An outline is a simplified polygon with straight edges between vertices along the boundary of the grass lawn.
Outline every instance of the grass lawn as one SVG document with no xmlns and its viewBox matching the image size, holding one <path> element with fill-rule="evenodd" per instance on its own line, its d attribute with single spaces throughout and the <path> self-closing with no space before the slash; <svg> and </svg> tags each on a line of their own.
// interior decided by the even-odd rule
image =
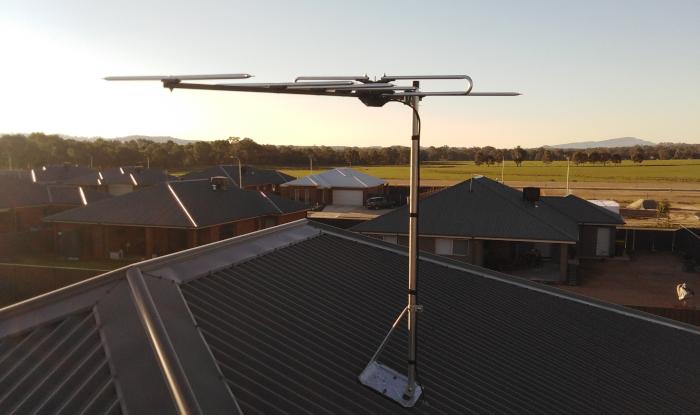
<svg viewBox="0 0 700 415">
<path fill-rule="evenodd" d="M 576 182 L 700 182 L 700 160 L 670 160 L 646 161 L 637 165 L 626 159 L 621 165 L 608 164 L 604 167 L 602 164 L 594 165 L 587 164 L 578 166 L 572 163 L 570 169 L 570 181 Z M 423 162 L 421 169 L 421 179 L 458 181 L 467 179 L 475 174 L 483 175 L 492 178 L 500 178 L 502 169 L 500 164 L 489 166 L 484 165 L 478 166 L 471 162 L 457 161 L 459 162 Z M 511 161 L 505 161 L 504 177 L 506 181 L 561 181 L 566 178 L 567 161 L 557 161 L 548 165 L 534 161 L 526 161 L 519 168 Z M 409 170 L 407 165 L 399 166 L 353 166 L 353 168 L 373 176 L 385 179 L 409 179 Z M 297 178 L 309 174 L 309 169 L 282 168 L 280 170 Z M 316 172 L 326 169 L 319 168 Z"/>
</svg>

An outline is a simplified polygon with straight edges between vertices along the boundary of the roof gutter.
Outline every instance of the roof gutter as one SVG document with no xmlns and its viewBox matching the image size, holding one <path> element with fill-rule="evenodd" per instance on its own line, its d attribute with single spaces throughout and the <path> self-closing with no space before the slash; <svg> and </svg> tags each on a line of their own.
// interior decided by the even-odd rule
<svg viewBox="0 0 700 415">
<path fill-rule="evenodd" d="M 143 276 L 139 268 L 133 267 L 128 270 L 126 274 L 132 296 L 140 319 L 146 331 L 147 337 L 156 355 L 157 360 L 166 379 L 167 386 L 174 400 L 178 413 L 183 415 L 198 414 L 202 412 L 172 344 L 149 291 Z"/>
</svg>

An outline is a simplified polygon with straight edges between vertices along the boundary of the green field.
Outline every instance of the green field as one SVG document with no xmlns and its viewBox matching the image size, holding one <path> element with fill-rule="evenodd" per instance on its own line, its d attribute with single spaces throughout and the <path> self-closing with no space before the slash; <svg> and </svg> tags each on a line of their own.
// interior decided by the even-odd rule
<svg viewBox="0 0 700 415">
<path fill-rule="evenodd" d="M 635 164 L 628 160 L 619 165 L 614 165 L 610 163 L 605 166 L 601 164 L 593 165 L 588 164 L 577 166 L 572 163 L 570 169 L 570 181 L 578 182 L 700 182 L 700 160 L 670 160 L 646 161 L 641 164 Z M 421 179 L 430 180 L 461 181 L 477 174 L 496 179 L 501 177 L 502 168 L 500 164 L 489 166 L 484 165 L 478 166 L 471 162 L 423 162 L 421 170 Z M 512 162 L 506 161 L 504 171 L 504 180 L 509 181 L 531 181 L 536 182 L 565 180 L 567 165 L 565 161 L 554 162 L 548 165 L 540 162 L 530 161 L 525 162 L 519 167 Z M 385 179 L 409 179 L 409 166 L 353 166 L 353 168 L 371 175 Z M 282 168 L 281 171 L 296 177 L 306 176 L 310 173 L 308 169 Z M 314 171 L 323 171 L 323 167 Z"/>
</svg>

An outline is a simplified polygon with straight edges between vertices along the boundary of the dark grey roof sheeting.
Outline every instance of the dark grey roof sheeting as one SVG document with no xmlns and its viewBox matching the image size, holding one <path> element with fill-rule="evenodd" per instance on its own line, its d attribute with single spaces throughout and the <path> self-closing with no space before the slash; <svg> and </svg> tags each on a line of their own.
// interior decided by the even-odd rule
<svg viewBox="0 0 700 415">
<path fill-rule="evenodd" d="M 260 169 L 252 166 L 242 165 L 243 175 L 243 182 L 244 186 L 254 186 L 270 184 L 278 185 L 295 179 L 294 177 L 278 171 L 270 169 Z M 208 179 L 215 176 L 224 176 L 230 178 L 237 186 L 239 182 L 238 165 L 218 165 L 202 170 L 191 172 L 181 177 L 182 180 L 201 179 Z"/>
<path fill-rule="evenodd" d="M 548 413 L 584 414 L 597 413 L 700 413 L 700 354 L 700 329 L 428 254 L 420 259 L 419 303 L 425 307 L 419 318 L 418 369 L 425 394 L 417 407 L 406 409 L 358 383 L 357 378 L 406 302 L 406 251 L 401 247 L 304 220 L 132 265 L 142 273 L 166 332 L 158 334 L 171 343 L 192 391 L 204 413 L 235 413 L 239 406 L 245 414 L 310 413 L 346 414 L 369 413 L 383 414 Z M 49 342 L 78 326 L 81 334 L 95 329 L 88 306 L 98 318 L 104 353 L 116 376 L 99 377 L 107 384 L 113 384 L 122 407 L 130 413 L 174 413 L 173 399 L 151 346 L 153 335 L 143 328 L 124 268 L 0 311 L 0 364 L 11 348 L 14 356 L 39 353 L 50 366 L 62 359 L 39 344 L 42 338 L 55 349 L 60 342 Z M 21 380 L 35 375 L 27 369 L 39 363 L 12 359 L 16 366 L 0 389 L 6 402 L 17 403 L 27 393 L 39 393 L 35 383 L 24 385 Z M 404 322 L 378 360 L 403 372 L 405 361 Z M 106 407 L 116 395 L 96 385 L 90 390 Z M 79 347 L 81 336 L 66 338 L 67 346 Z M 22 340 L 34 332 L 33 340 Z"/>
<path fill-rule="evenodd" d="M 0 209 L 17 208 L 39 206 L 82 206 L 83 202 L 80 193 L 80 189 L 76 186 L 53 185 L 39 184 L 24 180 L 10 177 L 0 177 Z M 105 193 L 96 191 L 89 189 L 83 189 L 83 193 L 88 204 L 101 200 L 110 198 L 111 196 Z"/>
<path fill-rule="evenodd" d="M 93 314 L 88 309 L 64 317 L 53 322 L 40 325 L 22 333 L 3 338 L 0 342 L 0 413 L 85 413 L 118 414 L 122 411 L 107 358 Z"/>
<path fill-rule="evenodd" d="M 548 289 L 537 291 L 423 261 L 420 266 L 419 303 L 426 307 L 419 320 L 419 370 L 426 393 L 423 405 L 409 412 L 357 383 L 357 377 L 405 303 L 406 256 L 327 234 L 185 284 L 182 291 L 244 413 L 434 413 L 438 414 L 491 413 L 688 413 L 700 410 L 700 392 L 696 389 L 700 373 L 700 357 L 692 350 L 700 344 L 699 336 L 573 301 Z M 399 335 L 382 355 L 386 363 L 403 372 L 405 357 L 404 336 Z"/>
<path fill-rule="evenodd" d="M 573 219 L 580 224 L 603 224 L 616 225 L 625 224 L 621 216 L 610 211 L 602 207 L 573 195 L 569 195 L 565 197 L 551 196 L 546 196 L 542 197 L 543 201 L 557 210 Z"/>
<path fill-rule="evenodd" d="M 190 180 L 164 183 L 88 205 L 84 207 L 63 212 L 44 218 L 49 222 L 92 223 L 123 225 L 191 228 L 195 227 L 188 217 L 188 213 L 192 217 L 197 227 L 205 227 L 255 217 L 288 213 L 305 210 L 306 206 L 299 202 L 284 199 L 275 195 L 267 195 L 259 191 L 241 190 L 233 186 L 214 192 L 208 180 Z M 184 207 L 180 206 L 178 199 Z"/>
<path fill-rule="evenodd" d="M 571 242 L 578 240 L 578 231 L 577 224 L 569 218 L 546 204 L 539 202 L 533 204 L 522 199 L 522 192 L 499 183 L 485 177 L 476 177 L 438 192 L 419 201 L 419 211 L 420 233 L 425 235 L 497 238 Z M 404 206 L 372 220 L 357 225 L 351 229 L 356 232 L 406 234 L 408 230 L 408 207 Z"/>
</svg>

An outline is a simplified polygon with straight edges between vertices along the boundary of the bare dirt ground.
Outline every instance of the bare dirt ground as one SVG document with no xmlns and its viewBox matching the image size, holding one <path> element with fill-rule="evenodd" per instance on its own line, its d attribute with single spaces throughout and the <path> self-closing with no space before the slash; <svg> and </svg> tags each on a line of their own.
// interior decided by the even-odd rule
<svg viewBox="0 0 700 415">
<path fill-rule="evenodd" d="M 669 253 L 640 253 L 629 261 L 619 260 L 611 260 L 587 262 L 580 265 L 581 283 L 577 286 L 558 286 L 562 289 L 616 304 L 634 306 L 700 309 L 700 273 L 684 271 L 682 262 L 679 256 Z M 677 299 L 676 292 L 676 285 L 685 281 L 697 294 L 684 304 Z"/>
</svg>

